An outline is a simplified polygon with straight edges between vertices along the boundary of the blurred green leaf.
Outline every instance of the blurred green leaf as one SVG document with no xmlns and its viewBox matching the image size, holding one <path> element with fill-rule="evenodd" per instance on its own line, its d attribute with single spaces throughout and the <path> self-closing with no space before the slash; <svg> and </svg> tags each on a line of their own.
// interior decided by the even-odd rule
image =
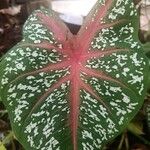
<svg viewBox="0 0 150 150">
<path fill-rule="evenodd" d="M 149 63 L 149 72 L 148 75 L 149 73 L 148 83 L 149 87 L 148 85 L 148 90 L 150 90 L 150 42 L 147 42 L 147 43 L 143 45 L 143 48 L 147 57 L 148 57 Z"/>
<path fill-rule="evenodd" d="M 133 122 L 129 124 L 127 128 L 129 131 L 137 135 L 140 135 L 144 134 L 143 131 L 143 127 L 140 123 L 136 122 Z"/>
<path fill-rule="evenodd" d="M 0 150 L 6 150 L 5 146 L 1 143 L 3 142 L 0 142 Z"/>
</svg>

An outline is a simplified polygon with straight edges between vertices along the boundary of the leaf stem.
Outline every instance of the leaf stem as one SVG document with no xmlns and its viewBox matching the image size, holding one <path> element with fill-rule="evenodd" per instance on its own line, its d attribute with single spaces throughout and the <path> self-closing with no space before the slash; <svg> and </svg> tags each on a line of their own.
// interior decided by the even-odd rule
<svg viewBox="0 0 150 150">
<path fill-rule="evenodd" d="M 123 145 L 123 143 L 125 139 L 125 134 L 123 133 L 121 137 L 121 139 L 118 147 L 117 150 L 121 150 Z"/>
<path fill-rule="evenodd" d="M 14 137 L 14 135 L 13 131 L 10 131 L 8 135 L 2 140 L 2 144 L 4 144 L 4 145 Z"/>
<path fill-rule="evenodd" d="M 129 142 L 127 132 L 125 132 L 125 142 L 126 150 L 129 150 Z"/>
<path fill-rule="evenodd" d="M 145 144 L 148 145 L 150 145 L 150 141 L 146 140 L 145 138 L 141 136 L 136 134 L 130 130 L 129 132 L 135 136 Z"/>
</svg>

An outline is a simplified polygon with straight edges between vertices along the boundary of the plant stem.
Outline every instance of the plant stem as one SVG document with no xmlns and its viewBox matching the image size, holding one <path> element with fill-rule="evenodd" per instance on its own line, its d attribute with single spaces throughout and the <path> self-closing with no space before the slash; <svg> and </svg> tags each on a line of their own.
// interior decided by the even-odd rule
<svg viewBox="0 0 150 150">
<path fill-rule="evenodd" d="M 123 143 L 125 138 L 125 134 L 123 133 L 118 147 L 117 150 L 121 150 L 122 148 Z"/>
<path fill-rule="evenodd" d="M 144 144 L 149 145 L 150 145 L 150 141 L 147 140 L 141 136 L 140 136 L 136 134 L 130 130 L 129 132 L 131 133 L 144 143 Z"/>
<path fill-rule="evenodd" d="M 127 134 L 127 131 L 125 134 L 125 140 L 126 150 L 129 150 L 129 142 Z"/>
</svg>

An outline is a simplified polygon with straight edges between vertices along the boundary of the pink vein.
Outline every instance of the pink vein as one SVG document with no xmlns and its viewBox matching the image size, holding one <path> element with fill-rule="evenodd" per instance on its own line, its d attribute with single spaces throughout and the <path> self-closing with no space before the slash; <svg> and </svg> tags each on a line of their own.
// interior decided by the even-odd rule
<svg viewBox="0 0 150 150">
<path fill-rule="evenodd" d="M 35 104 L 26 118 L 28 118 L 30 115 L 31 117 L 31 115 L 36 108 L 48 97 L 48 95 L 56 89 L 58 89 L 62 84 L 63 83 L 64 83 L 70 80 L 71 79 L 71 75 L 68 75 L 64 77 L 59 80 L 50 87 L 41 97 L 37 100 Z"/>
<path fill-rule="evenodd" d="M 106 107 L 109 112 L 110 114 L 111 112 L 109 108 L 102 100 L 103 99 L 99 97 L 101 96 L 99 96 L 95 93 L 93 88 L 90 88 L 92 87 L 82 81 L 80 83 L 81 88 L 85 89 L 87 92 L 88 92 L 96 99 L 105 107 Z"/>
<path fill-rule="evenodd" d="M 91 39 L 93 38 L 97 31 L 101 29 L 102 27 L 101 22 L 100 24 L 100 19 L 104 17 L 105 15 L 106 17 L 107 12 L 111 5 L 113 1 L 111 0 L 107 0 L 105 5 L 100 7 L 101 8 L 97 8 L 93 11 L 96 11 L 96 9 L 98 9 L 98 12 L 97 12 L 95 17 L 93 16 L 92 15 L 90 19 L 91 19 L 91 20 L 89 20 L 88 19 L 89 24 L 86 25 L 87 29 L 85 29 L 85 24 L 80 30 L 78 33 L 78 38 L 80 42 L 82 38 L 82 42 L 84 49 L 84 50 L 88 49 Z M 108 27 L 113 26 L 110 24 L 108 25 L 106 26 Z M 99 3 L 98 5 L 99 2 L 97 2 L 97 6 L 99 7 Z M 94 21 L 92 21 L 92 18 L 93 17 Z M 92 12 L 94 13 L 96 12 L 94 12 Z"/>
<path fill-rule="evenodd" d="M 97 30 L 100 30 L 106 28 L 112 27 L 120 23 L 123 23 L 129 21 L 125 19 L 119 19 L 121 20 L 117 20 L 113 22 L 109 23 L 104 23 L 100 24 L 97 28 Z"/>
<path fill-rule="evenodd" d="M 97 50 L 97 52 L 94 48 L 94 50 L 90 50 L 88 53 L 88 55 L 87 53 L 84 57 L 85 60 L 91 59 L 90 58 L 92 59 L 93 58 L 98 58 L 109 55 L 115 52 L 126 51 L 128 51 L 128 49 L 122 49 L 116 48 L 112 48 L 110 49 L 106 49 L 102 51 L 103 50 Z"/>
<path fill-rule="evenodd" d="M 81 67 L 81 71 L 82 71 L 88 75 L 94 77 L 101 78 L 99 79 L 107 80 L 113 82 L 114 82 L 125 88 L 129 88 L 128 87 L 119 81 L 118 81 L 115 79 L 109 76 L 103 72 L 101 71 L 97 71 L 93 69 L 89 69 L 82 66 Z"/>
<path fill-rule="evenodd" d="M 71 37 L 72 37 L 72 35 L 70 31 L 63 22 L 61 22 L 58 20 L 57 20 L 56 16 L 54 17 L 47 16 L 41 13 L 37 13 L 37 15 L 40 19 L 43 25 L 44 25 L 48 28 L 50 32 L 53 32 L 55 37 L 57 40 L 62 42 L 66 40 L 66 38 Z"/>
<path fill-rule="evenodd" d="M 12 83 L 23 77 L 31 75 L 33 75 L 37 74 L 41 72 L 46 72 L 44 73 L 49 72 L 55 70 L 62 69 L 63 69 L 63 68 L 68 66 L 69 68 L 70 62 L 69 60 L 65 61 L 55 64 L 49 65 L 48 65 L 41 69 L 36 70 L 31 72 L 26 72 L 28 73 L 21 74 L 9 83 Z"/>
<path fill-rule="evenodd" d="M 28 46 L 40 48 L 44 48 L 46 50 L 50 52 L 53 50 L 51 49 L 54 49 L 63 54 L 67 54 L 66 50 L 65 52 L 64 49 L 57 47 L 56 46 L 51 44 L 47 42 L 43 42 L 41 43 L 34 44 L 32 43 L 23 43 L 19 45 L 19 47 L 22 46 L 23 47 L 24 46 Z"/>
<path fill-rule="evenodd" d="M 96 3 L 96 5 L 97 7 L 92 11 L 92 16 L 90 16 L 91 18 L 87 18 L 91 20 L 86 20 L 90 23 L 86 25 L 87 29 L 93 29 L 95 27 L 100 25 L 100 19 L 104 17 L 105 15 L 106 17 L 107 12 L 111 5 L 113 1 L 111 0 L 106 0 L 106 4 L 105 5 L 101 5 L 100 9 L 99 6 L 99 2 Z M 89 33 L 88 30 L 85 30 L 85 26 L 84 25 L 82 29 L 82 26 L 79 32 L 79 34 L 82 34 L 84 38 L 85 34 Z M 93 15 L 94 14 L 96 13 L 96 16 Z M 92 19 L 93 17 L 94 21 L 92 21 Z M 98 12 L 95 11 L 98 10 Z"/>
<path fill-rule="evenodd" d="M 88 51 L 89 48 L 92 40 L 93 40 L 94 37 L 97 32 L 100 32 L 101 29 L 110 28 L 108 27 L 113 27 L 113 26 L 118 24 L 121 23 L 125 22 L 127 20 L 124 19 L 117 21 L 107 24 L 109 23 L 105 24 L 100 24 L 94 28 L 92 26 L 91 29 L 87 29 L 83 34 L 77 37 L 79 42 L 80 42 L 84 50 L 84 51 Z M 84 38 L 87 37 L 89 38 Z"/>
</svg>

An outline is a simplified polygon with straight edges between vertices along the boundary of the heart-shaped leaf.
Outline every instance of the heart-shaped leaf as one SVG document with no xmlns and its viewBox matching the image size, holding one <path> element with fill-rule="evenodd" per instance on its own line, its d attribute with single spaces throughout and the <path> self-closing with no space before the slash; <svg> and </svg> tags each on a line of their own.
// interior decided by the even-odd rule
<svg viewBox="0 0 150 150">
<path fill-rule="evenodd" d="M 12 126 L 17 138 L 27 150 L 96 150 L 100 149 L 109 141 L 120 133 L 124 129 L 140 108 L 142 104 L 146 90 L 146 85 L 148 65 L 145 55 L 143 54 L 141 45 L 138 39 L 138 16 L 133 3 L 131 0 L 98 0 L 95 6 L 87 17 L 84 24 L 81 28 L 77 35 L 72 35 L 69 30 L 52 11 L 42 10 L 38 10 L 33 13 L 25 23 L 23 33 L 24 39 L 17 45 L 10 50 L 3 58 L 0 64 L 0 77 L 1 81 L 0 86 L 0 96 L 8 110 Z"/>
</svg>

